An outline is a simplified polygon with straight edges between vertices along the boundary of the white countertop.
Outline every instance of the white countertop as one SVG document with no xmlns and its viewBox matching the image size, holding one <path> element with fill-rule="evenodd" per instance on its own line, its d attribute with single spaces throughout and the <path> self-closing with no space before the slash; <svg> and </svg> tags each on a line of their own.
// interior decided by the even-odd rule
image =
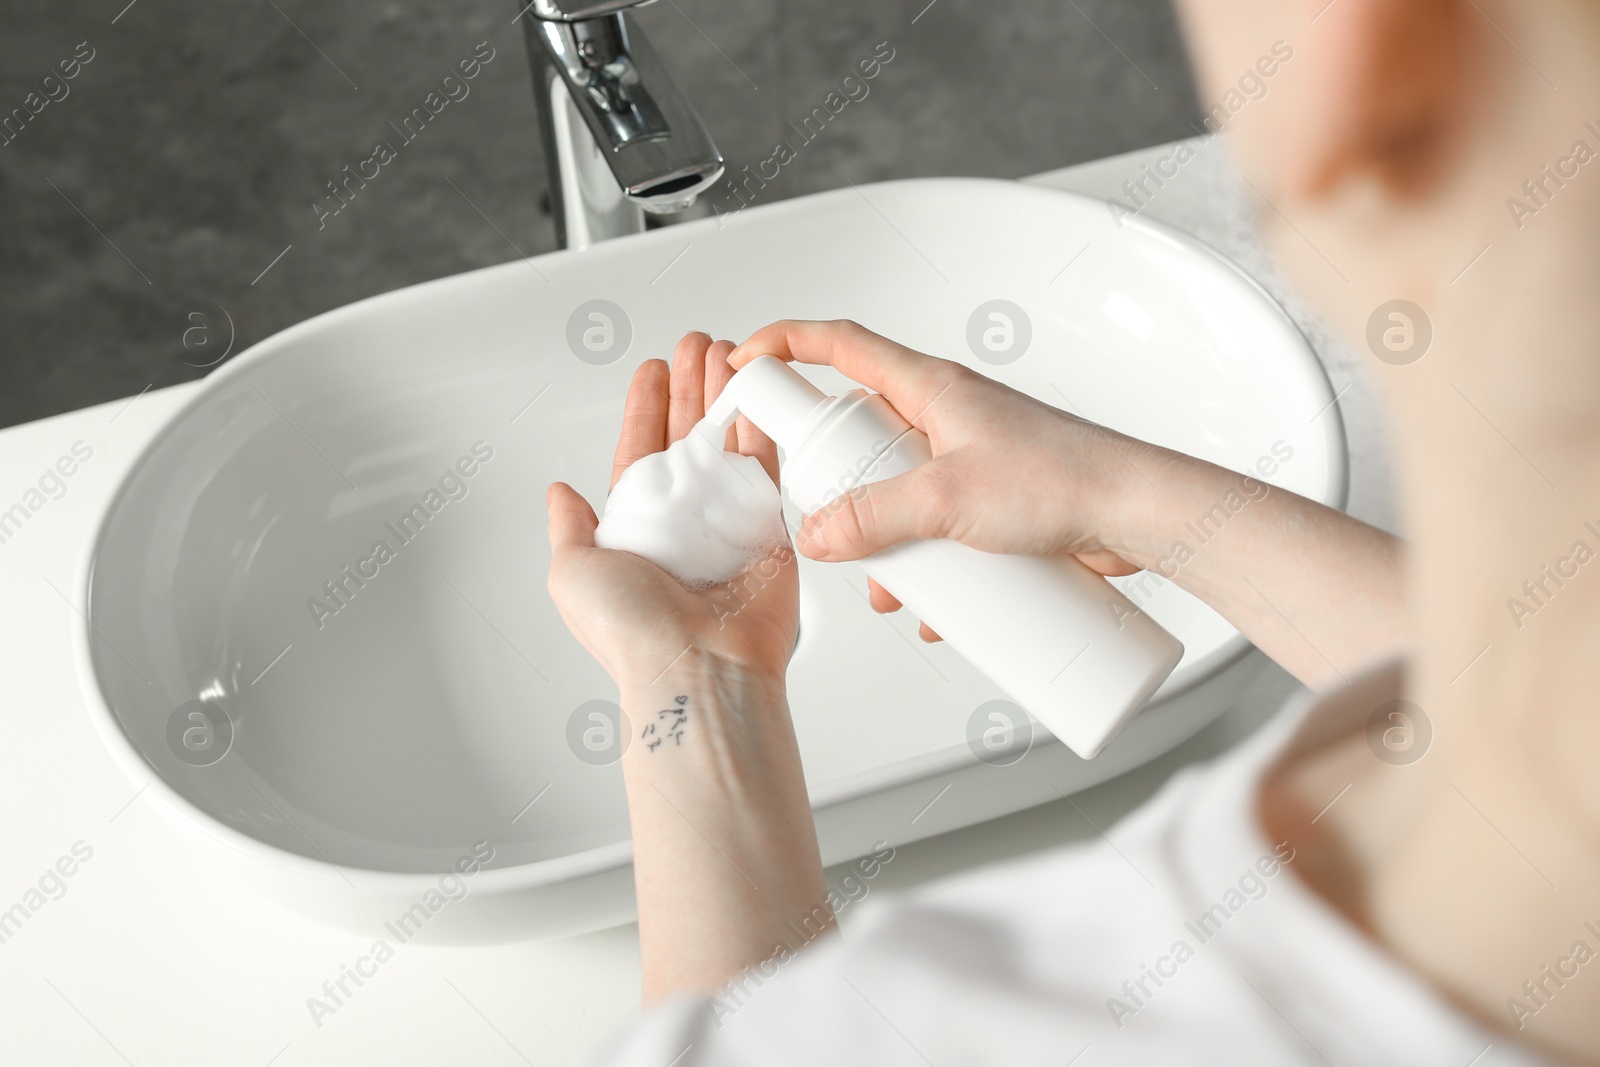
<svg viewBox="0 0 1600 1067">
<path fill-rule="evenodd" d="M 17 502 L 80 440 L 94 452 L 0 549 L 0 709 L 6 737 L 0 749 L 0 794 L 7 846 L 0 856 L 0 913 L 45 884 L 44 904 L 0 945 L 1 1063 L 276 1065 L 375 1063 L 563 1064 L 572 1062 L 638 1013 L 638 945 L 634 926 L 549 943 L 477 948 L 404 946 L 335 1013 L 315 1025 L 306 1001 L 371 946 L 372 939 L 327 929 L 245 894 L 196 856 L 197 845 L 140 798 L 99 743 L 79 695 L 70 638 L 76 608 L 68 601 L 91 518 L 153 432 L 198 386 L 190 383 L 0 431 L 0 512 Z M 1191 141 L 1194 153 L 1148 204 L 1148 214 L 1195 233 L 1251 273 L 1294 314 L 1327 368 L 1351 439 L 1351 513 L 1391 528 L 1386 454 L 1376 397 L 1353 352 L 1308 317 L 1276 277 L 1249 233 L 1249 204 L 1228 172 L 1222 144 Z M 1074 797 L 1084 816 L 1063 801 L 903 847 L 871 886 L 874 897 L 991 861 L 1026 854 L 1097 833 L 1084 818 L 1104 829 L 1158 787 L 1176 768 L 1229 747 L 1271 715 L 1294 684 L 1274 667 L 1252 686 L 1241 703 L 1181 748 L 1139 770 Z M 1101 196 L 1117 195 L 1121 183 L 1174 152 L 1170 144 L 1038 176 L 1029 181 Z M 89 860 L 63 863 L 71 877 L 45 877 L 74 847 Z"/>
</svg>

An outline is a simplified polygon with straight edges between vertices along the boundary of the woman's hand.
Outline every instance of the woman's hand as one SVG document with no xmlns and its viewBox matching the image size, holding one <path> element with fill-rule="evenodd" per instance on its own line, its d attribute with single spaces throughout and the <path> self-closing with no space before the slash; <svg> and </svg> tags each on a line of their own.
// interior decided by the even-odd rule
<svg viewBox="0 0 1600 1067">
<path fill-rule="evenodd" d="M 621 759 L 632 833 L 645 1001 L 711 990 L 770 957 L 778 945 L 793 953 L 833 928 L 799 751 L 786 701 L 784 679 L 798 627 L 797 562 L 787 545 L 722 586 L 695 593 L 639 555 L 594 547 L 595 511 L 571 487 L 559 483 L 550 487 L 551 594 L 568 626 L 617 682 L 628 742 Z M 630 464 L 685 436 L 733 373 L 725 358 L 734 346 L 693 333 L 679 343 L 671 369 L 657 359 L 639 367 L 629 392 L 612 478 L 613 485 Z M 741 418 L 727 445 L 757 458 L 776 479 L 776 448 L 763 434 Z"/>
<path fill-rule="evenodd" d="M 1281 665 L 1314 688 L 1340 683 L 1348 670 L 1397 648 L 1403 635 L 1397 540 L 1325 506 L 1204 461 L 1122 435 L 1051 407 L 958 364 L 908 349 L 850 322 L 781 321 L 761 329 L 733 351 L 729 362 L 737 369 L 762 353 L 810 364 L 824 364 L 877 391 L 930 439 L 933 459 L 906 474 L 858 487 L 806 518 L 797 540 L 802 553 L 817 560 L 855 560 L 908 539 L 949 538 L 986 551 L 1022 554 L 1071 553 L 1099 573 L 1118 576 L 1148 569 L 1185 588 L 1217 610 Z M 901 604 L 872 582 L 871 602 L 878 611 L 896 611 Z M 1202 541 L 1192 532 L 1192 525 L 1220 513 L 1223 521 Z M 924 625 L 924 639 L 938 638 Z"/>
<path fill-rule="evenodd" d="M 762 353 L 807 363 L 822 363 L 883 394 L 898 411 L 929 437 L 934 459 L 904 475 L 857 487 L 806 518 L 797 541 L 810 558 L 832 561 L 855 560 L 908 539 L 949 538 L 989 552 L 1040 555 L 1071 553 L 1101 575 L 1127 575 L 1144 568 L 1150 551 L 1137 524 L 1141 471 L 1197 461 L 1102 428 L 1042 403 L 953 362 L 918 353 L 850 322 L 780 321 L 761 330 L 735 349 L 729 361 L 737 369 Z M 898 611 L 900 602 L 869 578 L 870 601 L 877 611 Z M 923 625 L 925 641 L 939 636 Z"/>
<path fill-rule="evenodd" d="M 854 560 L 906 539 L 950 538 L 987 551 L 1039 555 L 1070 552 L 1103 574 L 1127 574 L 1141 568 L 1136 560 L 1143 548 L 1128 520 L 1130 507 L 1138 502 L 1139 471 L 1188 458 L 1121 435 L 1053 408 L 955 363 L 916 352 L 849 322 L 782 321 L 763 328 L 735 349 L 729 361 L 737 370 L 759 354 L 832 366 L 851 379 L 882 393 L 898 411 L 929 437 L 935 459 L 902 476 L 862 486 L 808 517 L 798 536 L 803 553 L 819 560 Z"/>
<path fill-rule="evenodd" d="M 730 583 L 692 592 L 654 564 L 634 554 L 594 547 L 594 534 L 598 521 L 595 510 L 570 486 L 556 482 L 548 491 L 552 560 L 548 589 L 570 630 L 624 691 L 650 685 L 691 650 L 707 661 L 718 661 L 781 684 L 798 632 L 798 592 L 795 560 L 787 545 L 750 565 Z M 665 361 L 651 360 L 638 367 L 629 390 L 611 480 L 612 487 L 632 463 L 686 436 L 733 374 L 726 358 L 733 347 L 727 340 L 713 343 L 706 334 L 690 334 L 679 343 L 670 372 Z M 743 417 L 729 435 L 728 448 L 758 459 L 776 482 L 777 464 L 775 445 Z"/>
</svg>

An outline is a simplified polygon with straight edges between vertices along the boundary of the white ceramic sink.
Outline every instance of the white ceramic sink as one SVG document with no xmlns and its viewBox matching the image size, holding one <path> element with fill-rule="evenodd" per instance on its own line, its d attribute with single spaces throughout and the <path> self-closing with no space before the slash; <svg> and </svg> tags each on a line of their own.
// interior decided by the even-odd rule
<svg viewBox="0 0 1600 1067">
<path fill-rule="evenodd" d="M 630 849 L 619 767 L 583 744 L 605 742 L 605 720 L 589 716 L 616 692 L 564 627 L 546 593 L 545 485 L 559 478 L 602 500 L 628 378 L 641 359 L 666 355 L 688 329 L 738 339 L 776 317 L 850 317 L 916 348 L 961 360 L 1033 395 L 1124 431 L 1249 472 L 1277 451 L 1268 482 L 1340 506 L 1346 489 L 1343 435 L 1322 368 L 1277 305 L 1226 262 L 1178 232 L 1112 216 L 1099 201 L 993 180 L 925 180 L 875 185 L 749 209 L 719 228 L 714 219 L 466 274 L 369 299 L 291 328 L 224 364 L 142 455 L 108 506 L 81 575 L 90 621 L 77 635 L 85 688 L 103 737 L 129 774 L 181 822 L 222 847 L 195 853 L 232 860 L 253 884 L 319 916 L 367 931 L 423 898 L 448 866 L 492 849 L 492 857 L 426 931 L 435 940 L 496 940 L 594 929 L 632 915 Z M 1169 750 L 1220 712 L 1260 665 L 1231 627 L 1180 590 L 1146 578 L 1124 584 L 1188 648 L 1184 661 L 1150 706 L 1098 760 L 1085 763 L 1042 734 L 1025 754 L 982 762 L 969 740 L 975 711 L 1001 694 L 947 648 L 920 644 L 913 620 L 870 613 L 858 567 L 804 563 L 801 642 L 790 670 L 791 700 L 827 862 L 1000 815 L 1095 783 Z M 998 299 L 1022 309 L 1028 347 L 979 360 L 967 342 L 975 311 Z M 1015 309 L 977 316 L 976 336 L 1021 337 Z M 396 531 L 416 504 L 427 517 L 409 541 Z M 353 592 L 340 607 L 323 585 L 340 581 Z M 813 373 L 826 392 L 840 391 L 832 372 Z"/>
</svg>

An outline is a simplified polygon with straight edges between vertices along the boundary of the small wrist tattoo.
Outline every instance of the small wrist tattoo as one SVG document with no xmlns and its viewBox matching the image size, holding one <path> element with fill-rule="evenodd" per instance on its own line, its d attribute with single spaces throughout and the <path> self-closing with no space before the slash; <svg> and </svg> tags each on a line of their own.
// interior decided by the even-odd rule
<svg viewBox="0 0 1600 1067">
<path fill-rule="evenodd" d="M 674 697 L 674 706 L 657 712 L 656 720 L 646 724 L 641 732 L 641 740 L 645 742 L 645 748 L 653 754 L 668 738 L 674 742 L 674 747 L 681 745 L 681 740 L 688 717 L 686 705 L 688 699 L 685 694 Z"/>
</svg>

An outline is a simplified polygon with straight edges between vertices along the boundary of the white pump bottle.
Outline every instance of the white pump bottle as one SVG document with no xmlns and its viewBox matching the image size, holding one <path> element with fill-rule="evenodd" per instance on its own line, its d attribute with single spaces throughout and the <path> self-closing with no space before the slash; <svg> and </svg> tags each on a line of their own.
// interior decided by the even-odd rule
<svg viewBox="0 0 1600 1067">
<path fill-rule="evenodd" d="M 897 545 L 860 561 L 866 572 L 1080 757 L 1091 759 L 1124 727 L 1174 669 L 1183 655 L 1183 645 L 1102 577 L 1072 558 L 990 554 L 950 540 L 923 540 Z M 882 395 L 858 388 L 840 397 L 828 397 L 776 356 L 762 355 L 737 372 L 707 413 L 706 422 L 727 429 L 742 412 L 785 451 L 782 486 L 803 514 L 809 515 L 855 487 L 901 474 L 932 458 L 927 436 L 907 423 Z"/>
</svg>

